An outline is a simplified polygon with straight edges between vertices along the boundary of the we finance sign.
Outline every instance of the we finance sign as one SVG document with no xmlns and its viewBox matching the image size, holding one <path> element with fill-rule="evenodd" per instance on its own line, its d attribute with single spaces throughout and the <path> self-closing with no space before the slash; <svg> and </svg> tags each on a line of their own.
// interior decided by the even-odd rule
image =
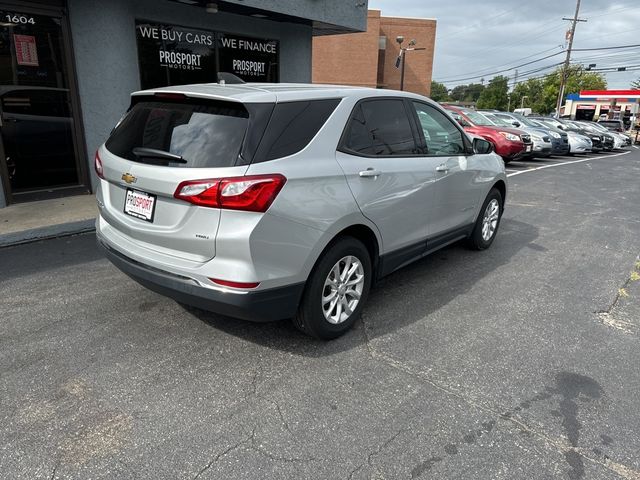
<svg viewBox="0 0 640 480">
<path fill-rule="evenodd" d="M 279 42 L 275 40 L 270 40 L 225 34 L 218 34 L 218 41 L 220 70 L 231 73 L 246 81 L 259 82 L 277 82 L 279 78 Z"/>
</svg>

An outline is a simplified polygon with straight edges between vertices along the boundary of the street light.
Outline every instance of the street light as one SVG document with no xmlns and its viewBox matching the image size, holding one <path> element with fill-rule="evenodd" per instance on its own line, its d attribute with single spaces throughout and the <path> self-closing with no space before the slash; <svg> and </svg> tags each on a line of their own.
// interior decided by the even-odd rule
<svg viewBox="0 0 640 480">
<path fill-rule="evenodd" d="M 519 108 L 523 109 L 524 107 L 524 101 L 525 97 L 527 100 L 529 97 L 525 95 L 521 97 L 521 107 Z"/>
<path fill-rule="evenodd" d="M 400 53 L 396 61 L 396 68 L 401 68 L 400 90 L 402 91 L 404 88 L 405 64 L 405 56 L 407 51 L 425 50 L 427 49 L 423 47 L 417 48 L 415 47 L 416 43 L 415 39 L 410 40 L 408 47 L 404 48 L 401 46 L 404 41 L 404 36 L 396 36 L 396 41 L 400 47 Z"/>
</svg>

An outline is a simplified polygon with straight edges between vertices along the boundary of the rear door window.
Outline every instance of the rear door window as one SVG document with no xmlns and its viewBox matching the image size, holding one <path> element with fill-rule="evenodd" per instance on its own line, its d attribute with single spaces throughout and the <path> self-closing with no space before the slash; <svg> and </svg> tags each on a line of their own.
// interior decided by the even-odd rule
<svg viewBox="0 0 640 480">
<path fill-rule="evenodd" d="M 399 99 L 377 99 L 364 101 L 355 107 L 343 143 L 343 149 L 350 153 L 354 153 L 369 156 L 402 156 L 415 155 L 418 151 L 408 115 L 403 101 Z"/>
<path fill-rule="evenodd" d="M 138 148 L 158 150 L 182 157 L 185 163 L 171 162 L 167 166 L 194 168 L 230 167 L 236 164 L 247 128 L 249 114 L 243 105 L 232 102 L 215 102 L 199 103 L 191 101 L 183 103 L 163 101 L 142 101 L 135 104 L 114 131 L 106 144 L 106 148 L 115 155 L 136 162 L 154 163 L 133 153 Z"/>
</svg>

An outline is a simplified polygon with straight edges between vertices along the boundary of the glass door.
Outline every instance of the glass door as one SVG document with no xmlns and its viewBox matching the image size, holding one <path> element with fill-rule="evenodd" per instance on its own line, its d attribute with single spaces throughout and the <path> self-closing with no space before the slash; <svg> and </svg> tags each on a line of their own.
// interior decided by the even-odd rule
<svg viewBox="0 0 640 480">
<path fill-rule="evenodd" d="M 0 136 L 2 144 L 0 159 L 4 180 L 5 190 L 9 189 L 10 200 L 20 201 L 22 195 L 45 192 L 72 186 L 77 186 L 80 182 L 78 155 L 75 129 L 76 125 L 71 99 L 69 63 L 64 46 L 62 17 L 27 13 L 14 10 L 0 9 Z"/>
</svg>

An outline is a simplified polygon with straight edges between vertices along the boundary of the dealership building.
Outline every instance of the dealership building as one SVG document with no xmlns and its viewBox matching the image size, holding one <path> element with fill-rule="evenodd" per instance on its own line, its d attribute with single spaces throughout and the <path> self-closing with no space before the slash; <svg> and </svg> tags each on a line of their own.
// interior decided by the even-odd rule
<svg viewBox="0 0 640 480">
<path fill-rule="evenodd" d="M 36 0 L 31 1 L 13 0 L 0 3 L 0 207 L 15 203 L 92 192 L 95 185 L 93 154 L 128 107 L 130 93 L 137 90 L 168 85 L 217 82 L 219 72 L 229 72 L 246 81 L 267 82 L 310 82 L 312 78 L 312 41 L 314 37 L 366 31 L 368 1 L 318 0 Z"/>
</svg>

